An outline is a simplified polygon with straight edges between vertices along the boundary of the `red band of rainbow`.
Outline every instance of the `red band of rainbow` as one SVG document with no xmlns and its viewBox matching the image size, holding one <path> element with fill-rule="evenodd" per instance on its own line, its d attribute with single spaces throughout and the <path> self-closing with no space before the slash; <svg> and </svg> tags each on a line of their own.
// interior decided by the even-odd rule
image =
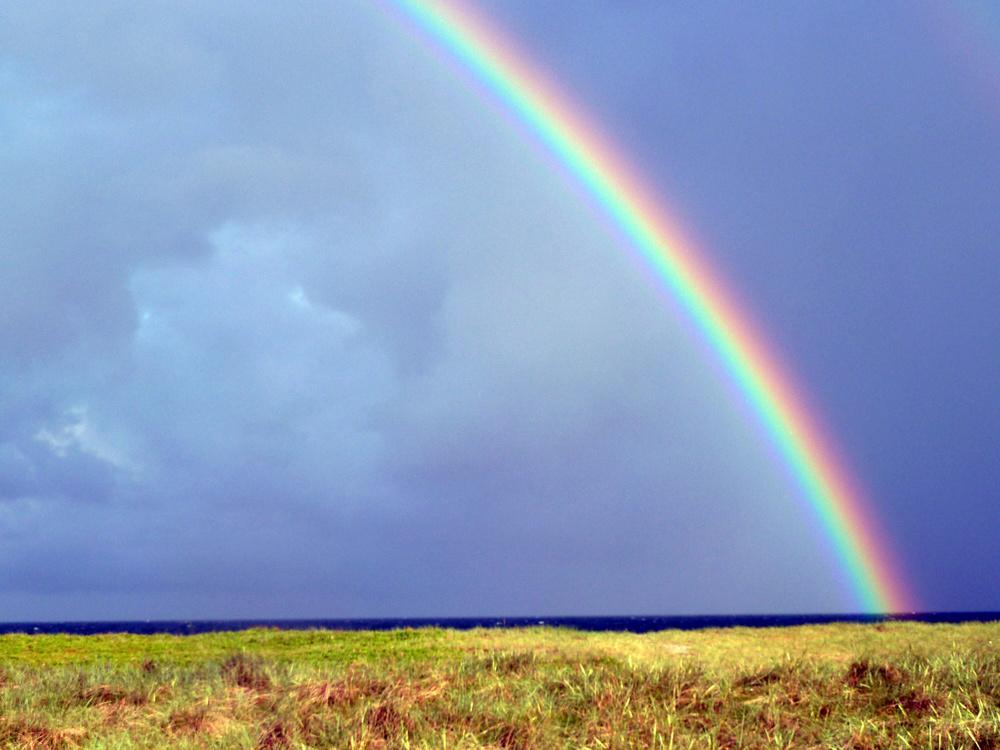
<svg viewBox="0 0 1000 750">
<path fill-rule="evenodd" d="M 904 612 L 912 608 L 912 600 L 875 520 L 860 499 L 861 495 L 806 407 L 806 403 L 752 324 L 749 313 L 737 307 L 719 278 L 699 258 L 652 193 L 596 129 L 546 79 L 517 47 L 464 5 L 452 0 L 391 0 L 409 20 L 468 71 L 531 131 L 607 214 L 671 298 L 676 301 L 717 354 L 723 366 L 756 413 L 829 538 L 853 588 L 859 606 L 866 612 Z"/>
</svg>

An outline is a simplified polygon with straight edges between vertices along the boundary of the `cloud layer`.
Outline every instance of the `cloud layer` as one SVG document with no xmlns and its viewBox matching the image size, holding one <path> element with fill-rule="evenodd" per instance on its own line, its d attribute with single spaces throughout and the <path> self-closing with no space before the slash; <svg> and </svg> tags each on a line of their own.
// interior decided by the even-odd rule
<svg viewBox="0 0 1000 750">
<path fill-rule="evenodd" d="M 655 293 L 615 238 L 542 156 L 411 35 L 365 3 L 300 3 L 268 10 L 234 3 L 137 6 L 109 1 L 84 8 L 58 3 L 0 5 L 0 201 L 0 296 L 0 598 L 6 618 L 326 616 L 558 613 L 815 611 L 851 608 L 850 595 L 809 516 L 756 426 L 676 310 Z"/>
</svg>

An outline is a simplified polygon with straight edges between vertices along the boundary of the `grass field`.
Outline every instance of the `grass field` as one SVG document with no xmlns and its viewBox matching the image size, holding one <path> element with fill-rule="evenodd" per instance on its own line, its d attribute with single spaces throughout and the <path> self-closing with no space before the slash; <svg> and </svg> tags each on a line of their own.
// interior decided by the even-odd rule
<svg viewBox="0 0 1000 750">
<path fill-rule="evenodd" d="M 258 630 L 190 636 L 0 636 L 0 746 L 7 748 L 671 748 L 703 747 L 942 748 L 1000 748 L 1000 623 L 949 625 L 889 623 L 882 625 L 845 624 L 786 628 L 673 631 L 642 635 L 547 629 L 449 631 L 438 629 L 362 632 Z"/>
</svg>

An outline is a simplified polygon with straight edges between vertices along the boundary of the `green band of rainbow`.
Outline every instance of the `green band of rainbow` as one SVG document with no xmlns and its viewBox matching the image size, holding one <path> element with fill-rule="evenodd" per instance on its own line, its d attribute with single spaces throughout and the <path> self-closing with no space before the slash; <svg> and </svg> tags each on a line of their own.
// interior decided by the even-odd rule
<svg viewBox="0 0 1000 750">
<path fill-rule="evenodd" d="M 752 325 L 750 315 L 735 306 L 732 295 L 693 250 L 650 191 L 588 121 L 561 95 L 512 43 L 463 4 L 438 0 L 391 0 L 405 16 L 468 71 L 518 118 L 587 190 L 629 240 L 632 247 L 687 314 L 718 355 L 725 368 L 761 420 L 832 543 L 852 585 L 860 607 L 866 612 L 900 612 L 910 609 L 911 602 L 896 565 L 892 564 L 886 540 L 859 499 L 860 495 L 804 405 L 804 401 Z"/>
</svg>

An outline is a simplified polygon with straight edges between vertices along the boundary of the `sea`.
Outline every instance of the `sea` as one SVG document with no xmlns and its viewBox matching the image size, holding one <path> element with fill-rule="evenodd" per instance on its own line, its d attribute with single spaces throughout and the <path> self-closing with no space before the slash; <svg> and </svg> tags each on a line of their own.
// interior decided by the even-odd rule
<svg viewBox="0 0 1000 750">
<path fill-rule="evenodd" d="M 886 615 L 856 614 L 736 615 L 676 616 L 645 615 L 637 616 L 444 617 L 436 618 L 318 619 L 264 619 L 174 620 L 0 623 L 0 633 L 53 634 L 89 635 L 111 633 L 192 635 L 203 633 L 264 628 L 291 630 L 325 629 L 334 630 L 391 630 L 409 628 L 437 627 L 464 630 L 476 628 L 511 628 L 537 626 L 570 628 L 585 631 L 601 631 L 643 633 L 671 629 L 690 630 L 739 627 L 758 628 L 846 622 L 851 623 L 879 623 L 897 621 L 911 621 L 933 623 L 990 622 L 1000 621 L 1000 611 L 981 612 L 927 612 Z"/>
</svg>

